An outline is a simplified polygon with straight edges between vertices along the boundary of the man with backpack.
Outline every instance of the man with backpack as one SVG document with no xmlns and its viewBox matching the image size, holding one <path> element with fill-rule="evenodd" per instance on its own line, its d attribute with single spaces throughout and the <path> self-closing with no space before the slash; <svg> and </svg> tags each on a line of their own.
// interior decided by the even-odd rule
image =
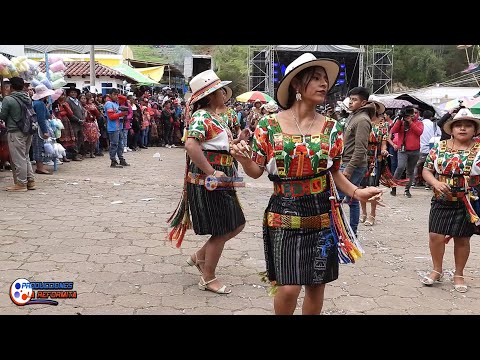
<svg viewBox="0 0 480 360">
<path fill-rule="evenodd" d="M 12 77 L 10 80 L 12 93 L 4 98 L 0 115 L 0 119 L 5 121 L 7 126 L 7 136 L 13 174 L 14 186 L 8 187 L 4 190 L 16 192 L 24 192 L 35 189 L 35 181 L 34 174 L 29 157 L 29 153 L 32 142 L 32 134 L 35 128 L 31 122 L 34 119 L 29 114 L 32 108 L 32 102 L 28 94 L 23 91 L 24 81 L 21 77 Z"/>
</svg>

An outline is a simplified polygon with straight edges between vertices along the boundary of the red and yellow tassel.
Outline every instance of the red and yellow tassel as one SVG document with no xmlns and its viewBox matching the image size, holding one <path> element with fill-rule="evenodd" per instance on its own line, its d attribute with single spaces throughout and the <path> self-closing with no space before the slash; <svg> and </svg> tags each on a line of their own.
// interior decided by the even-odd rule
<svg viewBox="0 0 480 360">
<path fill-rule="evenodd" d="M 167 237 L 168 240 L 176 242 L 176 246 L 178 249 L 181 245 L 187 230 L 192 228 L 192 225 L 190 217 L 188 197 L 187 188 L 187 180 L 188 169 L 190 161 L 188 154 L 186 156 L 186 166 L 185 171 L 184 186 L 181 198 L 177 207 L 171 216 L 167 221 L 173 228 L 169 233 Z"/>
</svg>

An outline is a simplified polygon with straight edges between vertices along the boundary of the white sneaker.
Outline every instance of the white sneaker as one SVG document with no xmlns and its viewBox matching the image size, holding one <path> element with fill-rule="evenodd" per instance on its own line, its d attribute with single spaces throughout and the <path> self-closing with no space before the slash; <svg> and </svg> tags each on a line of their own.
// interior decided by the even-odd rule
<svg viewBox="0 0 480 360">
<path fill-rule="evenodd" d="M 54 164 L 52 160 L 51 160 L 47 162 L 44 162 L 44 165 L 53 166 Z"/>
<path fill-rule="evenodd" d="M 172 148 L 176 148 L 178 146 L 174 145 L 169 146 Z"/>
<path fill-rule="evenodd" d="M 127 147 L 126 150 L 127 148 L 127 152 L 132 152 L 133 150 L 131 148 Z"/>
<path fill-rule="evenodd" d="M 127 148 L 124 148 L 123 151 L 125 153 L 129 152 L 128 151 Z"/>
</svg>

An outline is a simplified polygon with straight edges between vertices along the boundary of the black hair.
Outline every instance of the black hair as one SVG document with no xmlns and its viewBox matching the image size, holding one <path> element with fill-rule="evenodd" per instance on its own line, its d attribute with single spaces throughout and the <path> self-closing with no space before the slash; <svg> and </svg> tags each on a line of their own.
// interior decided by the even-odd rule
<svg viewBox="0 0 480 360">
<path fill-rule="evenodd" d="M 369 90 L 363 87 L 354 87 L 348 92 L 348 96 L 357 95 L 362 99 L 360 100 L 368 100 L 370 95 Z"/>
<path fill-rule="evenodd" d="M 119 90 L 115 88 L 113 88 L 110 92 L 111 95 L 115 94 L 119 94 Z"/>
<path fill-rule="evenodd" d="M 198 110 L 199 109 L 204 108 L 208 106 L 209 102 L 208 96 L 207 96 L 203 98 L 194 103 L 193 106 L 192 112 L 194 112 Z"/>
<path fill-rule="evenodd" d="M 13 90 L 19 91 L 23 90 L 24 85 L 24 81 L 23 78 L 19 77 L 14 77 L 10 78 L 10 83 Z"/>
<path fill-rule="evenodd" d="M 414 116 L 415 112 L 415 110 L 413 106 L 406 106 L 406 107 L 402 109 L 403 115 L 404 116 Z"/>
<path fill-rule="evenodd" d="M 387 115 L 391 118 L 393 115 L 393 111 L 391 110 L 386 110 L 385 113 L 385 115 Z"/>
<path fill-rule="evenodd" d="M 433 116 L 433 112 L 429 110 L 425 110 L 423 113 L 423 118 L 427 119 L 431 119 Z"/>
</svg>

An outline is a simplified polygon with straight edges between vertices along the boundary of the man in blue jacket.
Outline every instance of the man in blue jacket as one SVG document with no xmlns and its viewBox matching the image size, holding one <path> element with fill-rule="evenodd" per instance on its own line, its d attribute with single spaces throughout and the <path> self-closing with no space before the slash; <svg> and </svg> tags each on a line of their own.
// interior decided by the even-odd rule
<svg viewBox="0 0 480 360">
<path fill-rule="evenodd" d="M 119 109 L 118 98 L 119 92 L 117 89 L 113 89 L 108 97 L 104 107 L 107 120 L 107 129 L 110 145 L 109 151 L 111 162 L 111 168 L 123 168 L 123 166 L 130 166 L 123 157 L 123 145 L 120 139 L 120 132 L 123 128 L 123 117 L 128 116 L 128 111 L 120 111 Z M 115 159 L 118 155 L 119 162 Z"/>
</svg>

